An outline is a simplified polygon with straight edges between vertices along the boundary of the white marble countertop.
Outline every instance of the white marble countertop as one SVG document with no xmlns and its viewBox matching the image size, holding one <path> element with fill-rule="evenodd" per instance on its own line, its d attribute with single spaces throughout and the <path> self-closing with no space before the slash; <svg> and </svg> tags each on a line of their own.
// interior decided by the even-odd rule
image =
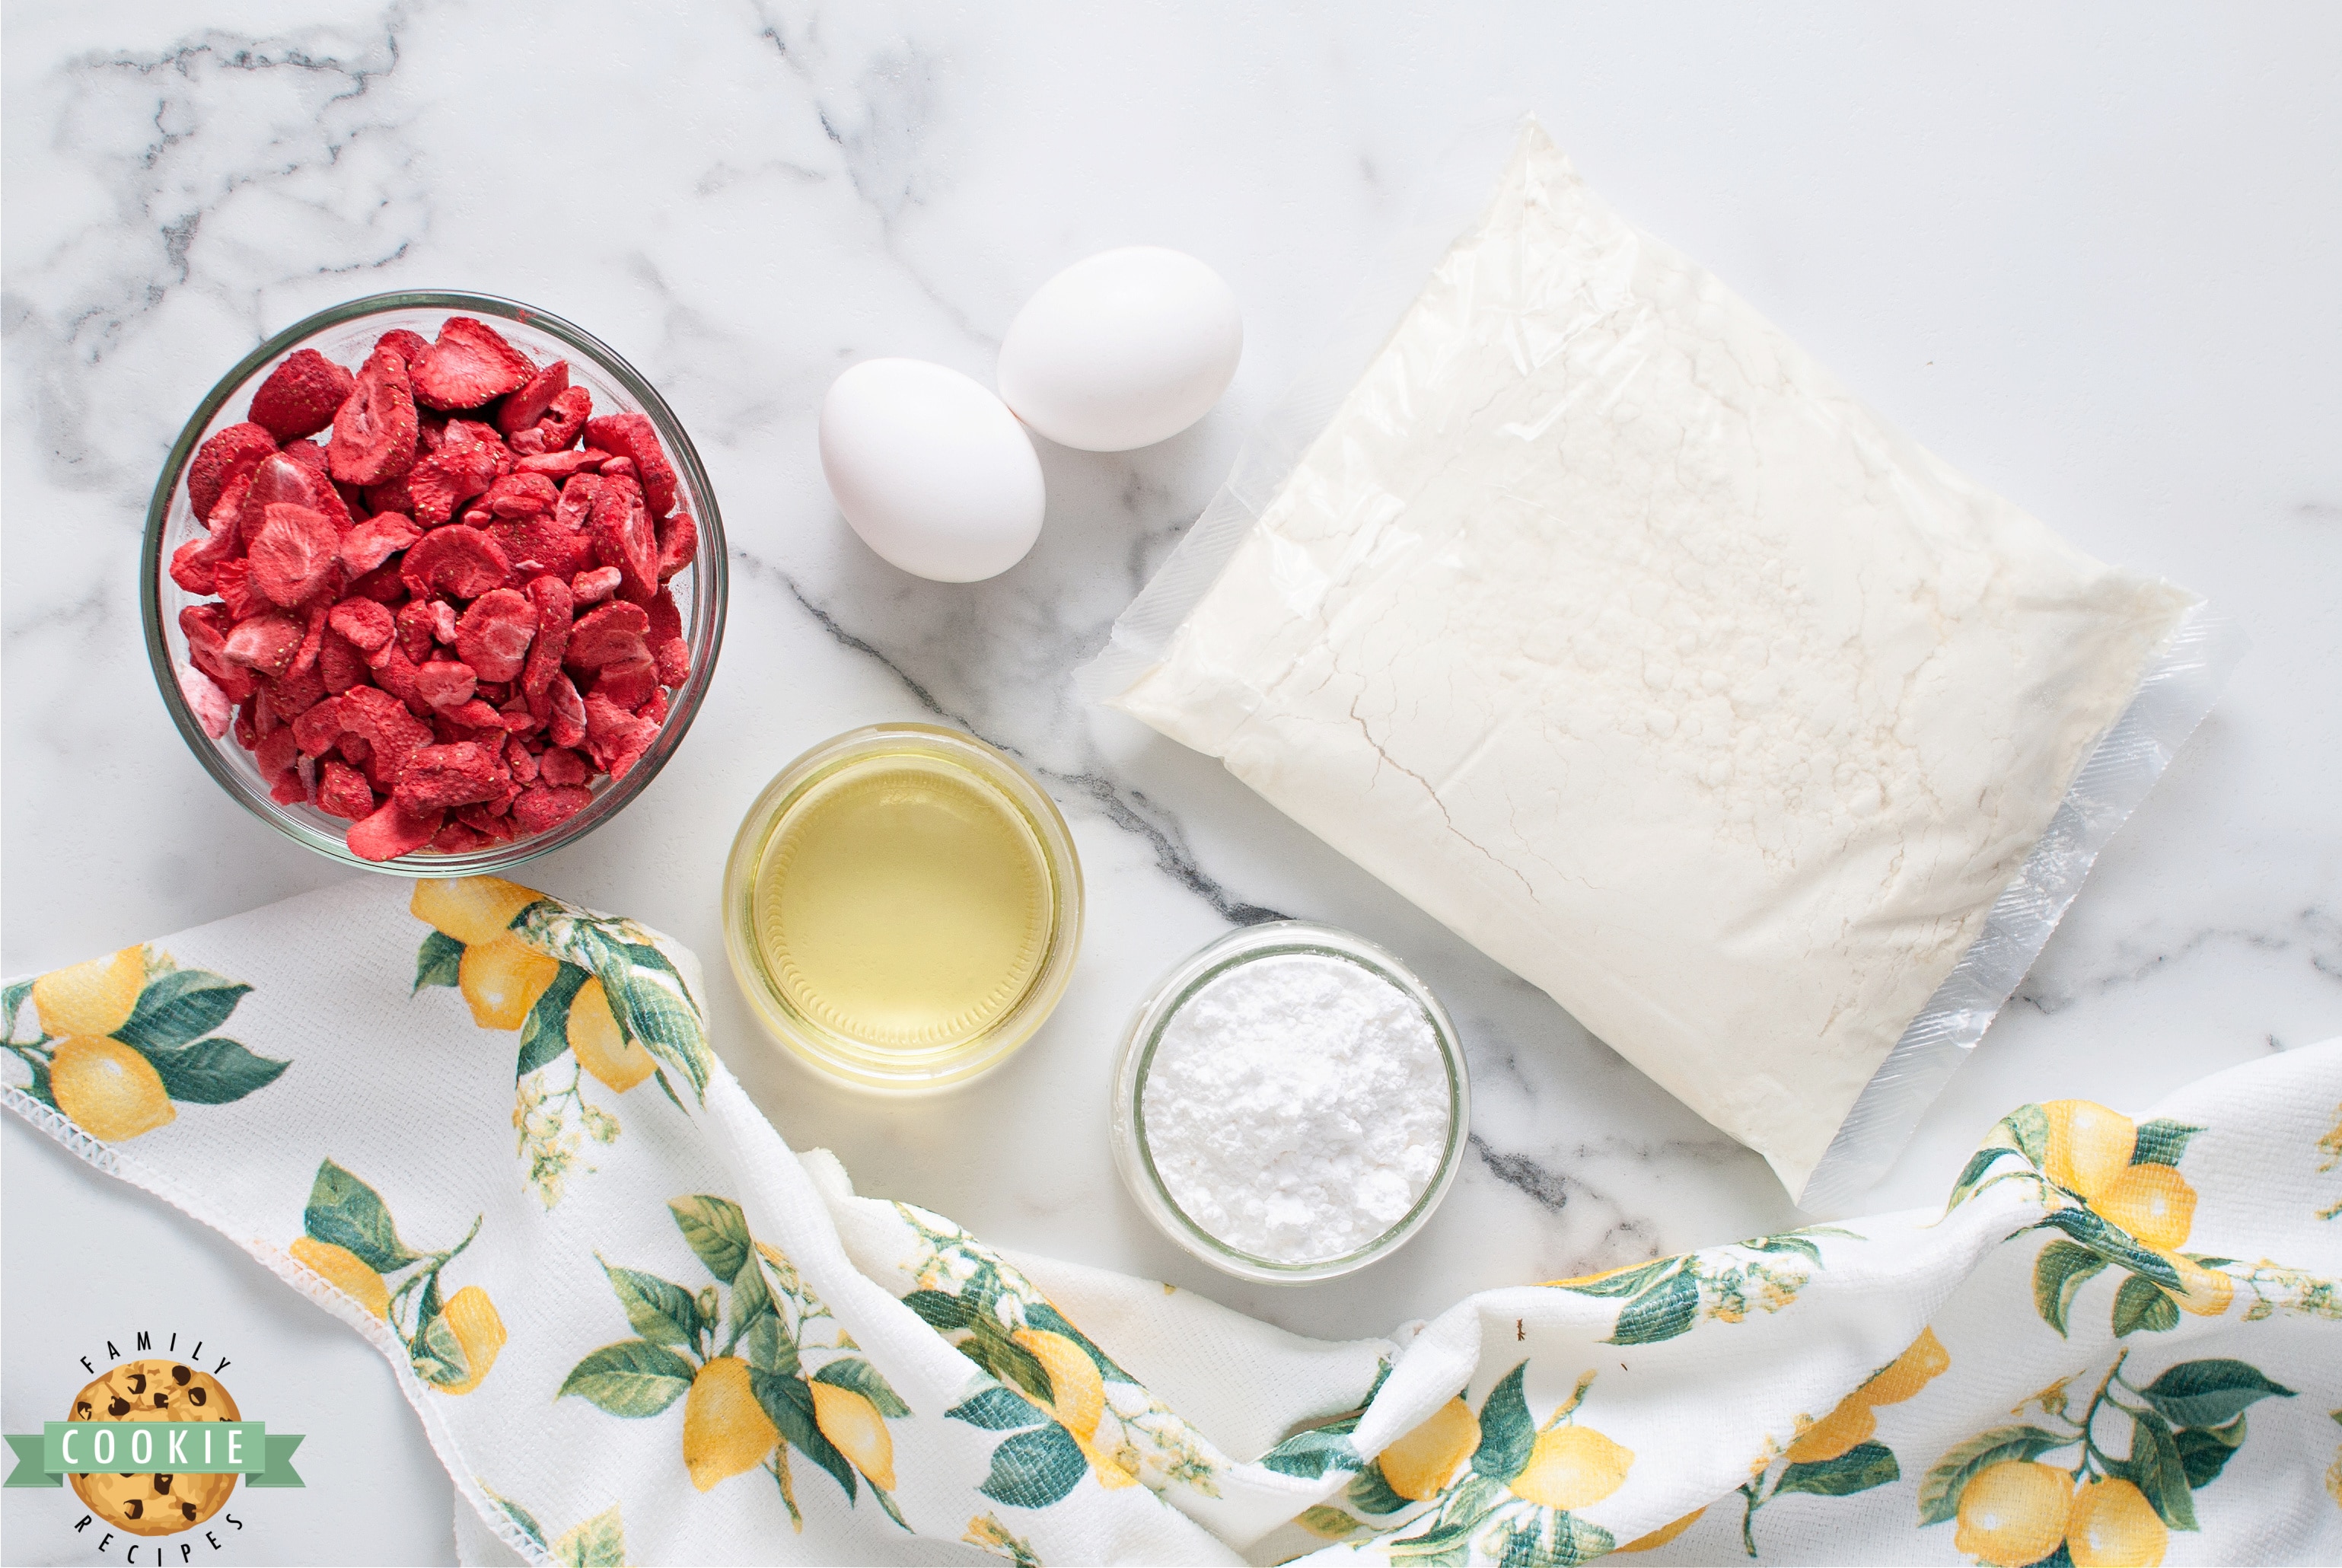
<svg viewBox="0 0 2342 1568">
<path fill-rule="evenodd" d="M 1618 208 L 1710 265 L 1907 430 L 2100 555 L 2182 582 L 2241 618 L 2256 644 L 2223 702 L 2107 853 L 2060 934 L 1876 1195 L 1878 1208 L 1932 1203 L 1998 1113 L 2021 1100 L 2077 1094 L 2131 1107 L 2217 1068 L 2342 1032 L 2342 308 L 2340 19 L 2331 9 L 1936 7 L 1797 13 L 1538 6 L 703 6 L 211 4 L 26 4 L 5 9 L 5 903 L 0 971 L 29 973 L 316 886 L 338 874 L 231 805 L 186 754 L 151 685 L 135 602 L 140 524 L 156 465 L 193 401 L 261 335 L 352 295 L 439 284 L 521 297 L 603 335 L 661 386 L 694 434 L 720 494 L 734 565 L 729 629 L 712 693 L 684 752 L 622 819 L 526 874 L 675 934 L 709 961 L 719 1048 L 792 1144 L 836 1149 L 865 1190 L 933 1205 L 997 1243 L 1172 1280 L 1307 1333 L 1379 1333 L 1477 1287 L 1578 1272 L 1794 1223 L 1772 1175 L 1515 980 L 1284 819 L 1208 761 L 1075 702 L 1066 680 L 1217 484 L 1246 425 L 1316 346 L 1435 157 L 1464 125 L 1533 109 Z M 802 748 L 856 724 L 941 716 L 1014 749 L 1042 771 L 1073 824 L 1091 900 L 1086 946 L 1066 1000 L 1034 1044 L 988 1081 L 946 1100 L 881 1104 L 818 1083 L 766 1046 L 723 966 L 716 888 L 730 834 L 760 785 Z M 1435 1222 L 1397 1257 L 1342 1282 L 1286 1292 L 1216 1276 L 1153 1233 L 1113 1174 L 1103 1114 L 1112 1046 L 1156 974 L 1251 908 L 1332 921 L 1394 947 L 1441 994 L 1467 1038 L 1476 1097 L 1472 1156 Z M 817 400 L 839 368 L 875 354 L 930 357 L 987 380 L 998 336 L 1027 291 L 1073 258 L 1141 241 L 1191 250 L 1227 276 L 1246 307 L 1247 351 L 1230 395 L 1199 427 L 1153 450 L 1106 457 L 1043 446 L 1049 523 L 1025 564 L 974 587 L 913 581 L 866 553 L 833 511 L 813 453 Z M 446 1486 L 374 1354 L 235 1252 L 8 1124 L 4 1135 L 8 1427 L 59 1338 L 198 1323 L 240 1340 L 295 1430 L 315 1406 L 308 1493 L 274 1496 L 244 1560 L 423 1560 L 449 1554 Z M 53 1493 L 9 1493 L 8 1561 L 85 1561 Z"/>
</svg>

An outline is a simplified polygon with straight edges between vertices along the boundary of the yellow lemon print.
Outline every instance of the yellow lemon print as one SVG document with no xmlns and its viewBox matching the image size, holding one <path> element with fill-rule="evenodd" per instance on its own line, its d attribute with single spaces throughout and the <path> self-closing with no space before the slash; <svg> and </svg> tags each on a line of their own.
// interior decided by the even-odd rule
<svg viewBox="0 0 2342 1568">
<path fill-rule="evenodd" d="M 1857 1392 L 1873 1406 L 1902 1403 L 1915 1396 L 1927 1383 L 1949 1367 L 1950 1357 L 1931 1327 L 1924 1330 L 1896 1361 L 1872 1376 Z"/>
<path fill-rule="evenodd" d="M 616 1093 L 627 1092 L 651 1075 L 656 1064 L 641 1044 L 627 1039 L 618 1026 L 599 978 L 588 978 L 580 987 L 572 1003 L 566 1026 L 566 1038 L 580 1067 Z"/>
<path fill-rule="evenodd" d="M 2225 1313 L 2233 1297 L 2233 1282 L 2223 1273 L 2202 1266 L 2192 1260 L 2167 1250 L 2160 1250 L 2160 1254 L 2178 1273 L 2179 1289 L 2171 1293 L 2181 1309 L 2195 1315 L 2217 1317 Z"/>
<path fill-rule="evenodd" d="M 1876 1434 L 1877 1420 L 1862 1389 L 1848 1394 L 1829 1414 L 1806 1430 L 1789 1447 L 1787 1457 L 1794 1463 L 1814 1463 L 1837 1459 Z"/>
<path fill-rule="evenodd" d="M 491 875 L 453 879 L 424 879 L 416 881 L 410 903 L 411 913 L 445 935 L 468 945 L 489 944 L 508 934 L 511 921 L 524 907 L 543 896 L 535 891 Z"/>
<path fill-rule="evenodd" d="M 296 1261 L 353 1297 L 379 1319 L 387 1319 L 389 1294 L 386 1283 L 379 1273 L 345 1248 L 305 1234 L 293 1240 L 287 1251 Z"/>
<path fill-rule="evenodd" d="M 530 1010 L 560 972 L 560 962 L 533 949 L 509 933 L 488 942 L 466 945 L 459 964 L 459 989 L 479 1027 L 496 1030 L 518 1030 Z"/>
<path fill-rule="evenodd" d="M 1477 1417 L 1460 1396 L 1442 1406 L 1423 1422 L 1384 1449 L 1378 1460 L 1386 1482 L 1396 1494 L 1413 1501 L 1428 1500 L 1440 1494 L 1459 1466 L 1477 1449 L 1481 1434 Z"/>
<path fill-rule="evenodd" d="M 724 1480 L 758 1466 L 778 1441 L 778 1432 L 754 1395 L 747 1363 L 738 1357 L 723 1356 L 711 1359 L 696 1373 L 686 1401 L 682 1454 L 696 1488 L 705 1493 Z"/>
<path fill-rule="evenodd" d="M 506 1339 L 506 1332 L 489 1296 L 479 1285 L 468 1285 L 456 1292 L 445 1303 L 445 1317 L 465 1357 L 466 1376 L 457 1383 L 438 1385 L 441 1393 L 457 1396 L 473 1392 L 488 1373 Z"/>
<path fill-rule="evenodd" d="M 123 1026 L 133 1014 L 145 981 L 144 947 L 133 946 L 106 956 L 52 972 L 35 980 L 31 993 L 44 1032 L 52 1036 L 108 1036 Z"/>
<path fill-rule="evenodd" d="M 1702 1507 L 1626 1543 L 1616 1549 L 1620 1553 L 1633 1553 L 1653 1550 L 1669 1543 L 1682 1534 L 1702 1517 L 1706 1510 Z"/>
<path fill-rule="evenodd" d="M 2068 1504 L 2072 1495 L 2070 1477 L 2052 1465 L 2009 1460 L 1986 1467 L 1970 1479 L 1960 1495 L 1955 1543 L 1957 1550 L 1999 1568 L 2020 1568 L 2050 1553 L 2066 1536 Z"/>
<path fill-rule="evenodd" d="M 1635 1454 L 1592 1428 L 1571 1425 L 1546 1431 L 1537 1437 L 1527 1466 L 1509 1484 L 1512 1492 L 1526 1502 L 1566 1512 L 1587 1507 L 1610 1496 L 1623 1484 Z"/>
<path fill-rule="evenodd" d="M 2128 1170 L 2136 1144 L 2136 1125 L 2127 1118 L 2091 1101 L 2061 1100 L 2043 1104 L 2048 1126 L 2043 1173 L 2054 1183 L 2089 1200 Z"/>
<path fill-rule="evenodd" d="M 2162 1249 L 2176 1247 L 2187 1238 L 2197 1197 L 2193 1188 L 2175 1167 L 2157 1164 L 2132 1165 L 2092 1199 L 2090 1206 L 2104 1218 L 2122 1228 L 2148 1248 Z"/>
<path fill-rule="evenodd" d="M 1568 1288 L 1583 1286 L 1645 1265 L 1641 1263 L 1631 1263 L 1587 1274 L 1542 1282 L 1544 1286 L 1555 1288 Z"/>
<path fill-rule="evenodd" d="M 50 1065 L 50 1090 L 57 1107 L 90 1135 L 107 1143 L 122 1142 L 173 1122 L 176 1113 L 157 1071 L 143 1054 L 115 1040 L 99 1037 L 75 1037 L 63 1040 L 56 1045 Z"/>
<path fill-rule="evenodd" d="M 878 1411 L 869 1399 L 855 1391 L 816 1381 L 809 1383 L 818 1430 L 880 1491 L 893 1492 L 896 1483 L 891 1437 Z"/>
<path fill-rule="evenodd" d="M 1051 1412 L 1089 1460 L 1100 1484 L 1109 1490 L 1134 1484 L 1136 1478 L 1096 1445 L 1096 1433 L 1105 1410 L 1103 1376 L 1086 1352 L 1071 1339 L 1049 1330 L 1017 1330 L 1011 1337 L 1040 1363 L 1052 1386 Z"/>
<path fill-rule="evenodd" d="M 2168 1530 L 2139 1489 L 2127 1480 L 2100 1479 L 2085 1485 L 2073 1498 L 2064 1532 L 2067 1551 L 2077 1568 L 2155 1568 L 2162 1563 L 2168 1542 Z"/>
</svg>

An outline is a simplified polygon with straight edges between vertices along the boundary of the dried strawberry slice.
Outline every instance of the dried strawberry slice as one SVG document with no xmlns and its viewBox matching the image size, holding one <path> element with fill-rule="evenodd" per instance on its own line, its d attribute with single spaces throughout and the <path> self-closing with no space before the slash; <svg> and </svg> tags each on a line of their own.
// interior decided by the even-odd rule
<svg viewBox="0 0 2342 1568">
<path fill-rule="evenodd" d="M 590 392 L 583 386 L 571 386 L 555 395 L 551 401 L 545 414 L 534 427 L 537 434 L 540 451 L 551 454 L 572 447 L 579 439 L 591 416 L 592 398 Z"/>
<path fill-rule="evenodd" d="M 541 474 L 524 471 L 506 474 L 495 482 L 483 497 L 480 504 L 498 517 L 511 519 L 552 513 L 559 504 L 560 491 L 551 479 Z"/>
<path fill-rule="evenodd" d="M 354 576 L 361 576 L 379 567 L 393 555 L 416 543 L 422 534 L 408 518 L 396 513 L 383 513 L 353 525 L 343 536 L 338 548 L 343 567 Z"/>
<path fill-rule="evenodd" d="M 586 759 L 575 752 L 564 747 L 551 746 L 538 756 L 539 777 L 549 785 L 565 786 L 585 784 L 592 775 L 592 769 Z"/>
<path fill-rule="evenodd" d="M 255 616 L 240 621 L 225 637 L 221 656 L 225 662 L 245 667 L 260 674 L 278 675 L 289 669 L 304 640 L 305 629 L 302 622 L 281 611 Z"/>
<path fill-rule="evenodd" d="M 322 777 L 317 802 L 319 809 L 329 814 L 355 822 L 375 812 L 376 803 L 373 792 L 359 771 L 340 761 L 328 759 L 322 764 Z"/>
<path fill-rule="evenodd" d="M 337 695 L 354 686 L 368 683 L 370 674 L 364 654 L 329 627 L 324 638 L 316 669 L 328 694 Z"/>
<path fill-rule="evenodd" d="M 410 368 L 419 362 L 430 350 L 430 341 L 420 334 L 406 328 L 393 328 L 378 337 L 374 346 L 377 350 L 387 348 L 396 353 Z"/>
<path fill-rule="evenodd" d="M 431 729 L 389 692 L 373 687 L 357 687 L 335 700 L 341 726 L 363 738 L 370 747 L 369 768 L 378 788 L 392 788 L 403 776 L 415 753 L 432 741 Z"/>
<path fill-rule="evenodd" d="M 299 464 L 312 474 L 315 498 L 311 504 L 333 520 L 338 530 L 346 530 L 355 520 L 341 493 L 341 489 L 330 477 L 327 454 L 324 447 L 312 441 L 297 440 L 287 444 L 281 454 Z"/>
<path fill-rule="evenodd" d="M 428 845 L 443 825 L 444 813 L 435 810 L 421 813 L 412 812 L 395 797 L 364 818 L 354 823 L 345 835 L 349 850 L 365 859 L 378 863 L 394 859 Z"/>
<path fill-rule="evenodd" d="M 510 776 L 500 762 L 499 750 L 474 741 L 423 746 L 414 754 L 394 793 L 394 798 L 415 813 L 439 810 L 489 800 L 506 791 Z"/>
<path fill-rule="evenodd" d="M 514 437 L 509 444 L 517 454 L 515 464 L 516 471 L 541 474 L 557 482 L 563 482 L 582 472 L 597 472 L 602 464 L 609 460 L 611 454 L 594 448 L 575 449 L 530 453 L 520 443 L 531 433 L 524 432 L 522 435 Z"/>
<path fill-rule="evenodd" d="M 692 564 L 697 552 L 698 535 L 696 524 L 688 513 L 679 511 L 659 524 L 657 529 L 658 552 L 657 576 L 663 582 Z"/>
<path fill-rule="evenodd" d="M 294 459 L 280 454 L 273 455 L 255 467 L 237 511 L 237 554 L 248 554 L 266 520 L 268 506 L 285 503 L 316 510 L 317 493 L 326 483 Z"/>
<path fill-rule="evenodd" d="M 406 362 L 395 351 L 378 346 L 358 371 L 352 392 L 335 415 L 327 451 L 329 469 L 334 479 L 362 486 L 377 485 L 405 474 L 415 461 L 418 436 L 418 421 Z"/>
<path fill-rule="evenodd" d="M 485 532 L 505 553 L 515 575 L 529 577 L 548 574 L 566 577 L 592 563 L 595 550 L 589 535 L 582 530 L 564 527 L 552 514 L 540 514 L 525 518 L 498 520 L 490 524 Z"/>
<path fill-rule="evenodd" d="M 373 654 L 387 644 L 395 634 L 395 624 L 391 612 L 378 603 L 365 599 L 350 598 L 335 606 L 329 614 L 329 624 L 333 630 L 363 653 Z"/>
<path fill-rule="evenodd" d="M 660 444 L 654 425 L 646 415 L 637 413 L 622 413 L 590 418 L 585 425 L 586 444 L 631 460 L 655 516 L 663 517 L 674 510 L 676 499 L 676 476 Z"/>
<path fill-rule="evenodd" d="M 275 453 L 278 443 L 265 426 L 248 422 L 225 427 L 205 441 L 189 462 L 186 479 L 187 494 L 196 516 L 208 519 L 229 483 Z"/>
<path fill-rule="evenodd" d="M 234 705 L 218 684 L 191 664 L 182 662 L 174 670 L 183 696 L 205 734 L 215 741 L 225 734 L 233 717 Z"/>
<path fill-rule="evenodd" d="M 575 748 L 586 738 L 587 719 L 585 704 L 569 675 L 565 672 L 555 674 L 543 698 L 547 706 L 547 735 L 555 745 Z"/>
<path fill-rule="evenodd" d="M 557 359 L 535 374 L 527 383 L 507 395 L 495 413 L 495 423 L 499 431 L 509 437 L 536 424 L 557 395 L 569 387 L 569 368 L 565 360 Z"/>
<path fill-rule="evenodd" d="M 594 670 L 611 664 L 648 655 L 645 636 L 649 625 L 649 616 L 641 606 L 624 600 L 600 606 L 576 621 L 570 629 L 567 646 L 563 656 L 565 664 L 578 669 Z"/>
<path fill-rule="evenodd" d="M 452 315 L 443 323 L 437 339 L 413 369 L 415 399 L 428 407 L 445 410 L 473 409 L 524 386 L 538 373 L 533 362 L 492 328 L 473 317 Z"/>
<path fill-rule="evenodd" d="M 492 430 L 474 421 L 452 421 L 437 450 L 418 461 L 405 478 L 415 520 L 427 529 L 447 522 L 460 504 L 488 490 L 510 463 L 509 455 Z"/>
<path fill-rule="evenodd" d="M 638 656 L 604 665 L 600 670 L 591 694 L 631 712 L 638 709 L 658 692 L 661 682 L 656 665 L 648 653 Z"/>
<path fill-rule="evenodd" d="M 478 597 L 465 613 L 458 624 L 456 644 L 461 658 L 485 682 L 509 682 L 521 674 L 538 624 L 538 609 L 529 595 L 507 588 L 494 590 Z"/>
<path fill-rule="evenodd" d="M 302 604 L 330 585 L 338 586 L 340 535 L 329 517 L 313 507 L 285 503 L 271 503 L 265 508 L 265 520 L 250 547 L 250 581 L 264 595 L 279 605 L 291 606 Z"/>
<path fill-rule="evenodd" d="M 536 630 L 519 681 L 524 694 L 533 696 L 544 693 L 560 669 L 571 627 L 572 599 L 568 588 L 557 576 L 543 575 L 531 580 L 527 590 L 536 613 Z"/>
<path fill-rule="evenodd" d="M 419 664 L 416 673 L 416 685 L 425 701 L 432 707 L 444 712 L 460 707 L 471 700 L 476 685 L 476 674 L 470 665 L 462 662 L 435 659 Z"/>
<path fill-rule="evenodd" d="M 603 564 L 617 567 L 622 574 L 618 593 L 624 598 L 646 604 L 658 590 L 658 549 L 653 524 L 640 489 L 630 480 L 604 475 L 588 525 L 596 556 Z"/>
<path fill-rule="evenodd" d="M 570 584 L 574 602 L 580 605 L 599 603 L 610 597 L 616 591 L 623 575 L 616 567 L 598 567 L 574 574 Z"/>
<path fill-rule="evenodd" d="M 277 365 L 255 391 L 250 404 L 250 420 L 266 428 L 282 443 L 314 434 L 332 424 L 336 412 L 354 389 L 355 379 L 350 372 L 312 348 L 295 350 Z"/>
<path fill-rule="evenodd" d="M 400 569 L 410 592 L 419 599 L 442 591 L 468 601 L 504 584 L 510 574 L 509 561 L 486 534 L 467 525 L 457 524 L 434 530 L 407 551 Z"/>
<path fill-rule="evenodd" d="M 513 802 L 510 817 L 520 832 L 532 834 L 543 833 L 568 819 L 592 802 L 591 790 L 575 784 L 562 785 L 539 783 L 522 789 Z"/>
<path fill-rule="evenodd" d="M 596 695 L 586 697 L 588 754 L 616 779 L 622 779 L 654 741 L 660 726 L 654 721 L 641 719 L 606 699 Z"/>
</svg>

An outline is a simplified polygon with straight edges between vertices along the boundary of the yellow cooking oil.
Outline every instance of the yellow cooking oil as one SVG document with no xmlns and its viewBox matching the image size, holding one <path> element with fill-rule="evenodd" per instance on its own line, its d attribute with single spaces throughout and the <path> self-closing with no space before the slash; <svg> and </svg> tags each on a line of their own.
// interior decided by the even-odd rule
<svg viewBox="0 0 2342 1568">
<path fill-rule="evenodd" d="M 787 1005 L 809 1021 L 868 1047 L 923 1054 L 976 1040 L 1013 1011 L 1040 974 L 1049 953 L 1054 905 L 1049 862 L 1030 821 L 1001 791 L 944 757 L 901 753 L 863 758 L 820 778 L 786 808 L 770 836 L 755 886 L 756 934 L 769 975 Z"/>
</svg>

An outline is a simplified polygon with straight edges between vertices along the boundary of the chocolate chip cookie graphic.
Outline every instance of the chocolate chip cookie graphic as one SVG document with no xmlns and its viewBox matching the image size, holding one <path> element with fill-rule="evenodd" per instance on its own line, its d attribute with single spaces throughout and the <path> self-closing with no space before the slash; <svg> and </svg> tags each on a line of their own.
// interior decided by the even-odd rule
<svg viewBox="0 0 2342 1568">
<path fill-rule="evenodd" d="M 85 1386 L 75 1399 L 69 1421 L 206 1422 L 241 1419 L 233 1397 L 215 1378 L 185 1363 L 148 1358 L 122 1364 Z M 73 1489 L 97 1516 L 118 1530 L 139 1535 L 162 1535 L 186 1530 L 211 1517 L 225 1503 L 238 1479 L 237 1473 L 77 1473 L 69 1476 Z"/>
</svg>

